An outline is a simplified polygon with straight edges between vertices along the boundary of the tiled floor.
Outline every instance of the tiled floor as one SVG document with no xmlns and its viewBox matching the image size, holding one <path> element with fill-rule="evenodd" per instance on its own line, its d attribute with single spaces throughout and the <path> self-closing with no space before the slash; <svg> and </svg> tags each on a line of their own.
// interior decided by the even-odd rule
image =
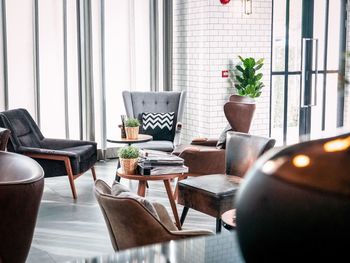
<svg viewBox="0 0 350 263">
<path fill-rule="evenodd" d="M 75 181 L 78 194 L 78 198 L 75 202 L 72 198 L 68 180 L 66 176 L 45 179 L 45 188 L 40 209 L 31 249 L 28 257 L 27 262 L 65 262 L 65 261 L 113 253 L 114 251 L 111 245 L 106 226 L 102 215 L 93 193 L 93 181 L 91 173 L 87 172 Z M 190 210 L 184 226 L 190 228 L 203 228 L 215 231 L 215 219 L 198 212 Z M 147 196 L 152 200 L 156 200 L 164 204 L 172 216 L 171 211 L 164 187 L 162 182 L 151 182 L 147 191 Z M 97 177 L 105 181 L 111 185 L 114 179 L 116 160 L 110 160 L 106 162 L 99 162 L 96 166 Z M 121 182 L 136 192 L 138 182 L 122 179 Z M 179 215 L 183 207 L 178 206 Z"/>
</svg>

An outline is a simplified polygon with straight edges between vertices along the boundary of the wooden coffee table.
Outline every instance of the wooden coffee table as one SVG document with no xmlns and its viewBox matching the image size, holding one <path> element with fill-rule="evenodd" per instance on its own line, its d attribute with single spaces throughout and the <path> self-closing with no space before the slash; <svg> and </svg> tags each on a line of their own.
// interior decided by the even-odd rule
<svg viewBox="0 0 350 263">
<path fill-rule="evenodd" d="M 124 174 L 121 168 L 118 168 L 117 173 L 118 176 L 126 179 L 139 181 L 137 194 L 143 197 L 145 196 L 146 191 L 146 187 L 147 181 L 157 181 L 161 180 L 165 183 L 164 184 L 168 197 L 171 207 L 175 220 L 177 226 L 179 230 L 181 230 L 181 226 L 179 217 L 176 206 L 174 195 L 174 193 L 171 186 L 171 180 L 180 177 L 184 175 L 182 174 L 176 174 L 154 175 L 138 175 L 140 174 L 134 175 Z"/>
<path fill-rule="evenodd" d="M 120 137 L 107 139 L 107 142 L 114 143 L 127 144 L 129 145 L 138 143 L 142 143 L 147 142 L 152 140 L 154 138 L 151 135 L 141 134 L 140 133 L 137 139 L 132 139 L 122 138 Z"/>
</svg>

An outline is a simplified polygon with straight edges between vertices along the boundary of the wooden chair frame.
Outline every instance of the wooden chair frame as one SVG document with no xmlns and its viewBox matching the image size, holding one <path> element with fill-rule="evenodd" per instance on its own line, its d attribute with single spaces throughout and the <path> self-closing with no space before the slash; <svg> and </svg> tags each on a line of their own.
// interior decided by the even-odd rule
<svg viewBox="0 0 350 263">
<path fill-rule="evenodd" d="M 27 153 L 24 154 L 27 156 L 33 158 L 42 159 L 55 160 L 62 161 L 64 162 L 68 177 L 72 193 L 74 199 L 77 199 L 77 195 L 74 180 L 81 176 L 81 175 L 85 173 L 82 173 L 74 175 L 72 169 L 70 160 L 68 156 L 58 155 L 41 154 Z M 95 182 L 96 180 L 96 175 L 95 168 L 93 165 L 91 168 L 93 179 Z"/>
</svg>

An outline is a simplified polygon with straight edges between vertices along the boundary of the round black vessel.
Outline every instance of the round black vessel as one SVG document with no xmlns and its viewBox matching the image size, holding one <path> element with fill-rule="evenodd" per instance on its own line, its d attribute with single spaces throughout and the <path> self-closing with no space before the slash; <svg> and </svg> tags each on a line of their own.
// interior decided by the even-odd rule
<svg viewBox="0 0 350 263">
<path fill-rule="evenodd" d="M 315 261 L 333 260 L 342 256 L 348 257 L 350 246 L 350 133 L 335 137 L 301 143 L 283 149 L 276 153 L 269 153 L 257 162 L 255 166 L 249 171 L 238 193 L 236 201 L 237 214 L 236 214 L 238 238 L 244 256 L 247 262 L 304 262 L 307 258 Z"/>
</svg>

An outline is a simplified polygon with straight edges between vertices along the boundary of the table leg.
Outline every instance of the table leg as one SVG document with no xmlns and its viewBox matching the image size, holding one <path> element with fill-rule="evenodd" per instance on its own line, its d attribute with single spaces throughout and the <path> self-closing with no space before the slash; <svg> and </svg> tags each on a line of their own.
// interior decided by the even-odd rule
<svg viewBox="0 0 350 263">
<path fill-rule="evenodd" d="M 120 182 L 121 178 L 122 177 L 118 176 L 118 172 L 116 170 L 115 181 Z"/>
<path fill-rule="evenodd" d="M 179 179 L 178 179 L 175 185 L 175 188 L 173 196 L 174 196 L 174 199 L 177 203 L 178 197 L 178 187 Z"/>
<path fill-rule="evenodd" d="M 176 224 L 179 230 L 181 230 L 181 225 L 177 210 L 176 205 L 174 198 L 173 192 L 171 188 L 170 180 L 169 179 L 167 180 L 163 180 L 167 193 L 171 207 L 172 209 Z"/>
<path fill-rule="evenodd" d="M 178 187 L 179 181 L 186 179 L 188 176 L 185 174 L 182 175 L 177 178 L 177 181 L 175 187 L 174 194 L 174 198 L 177 202 L 178 196 Z"/>
<path fill-rule="evenodd" d="M 145 197 L 146 187 L 146 185 L 147 181 L 142 180 L 142 181 L 140 180 L 138 185 L 138 189 L 137 194 L 140 196 Z"/>
</svg>

